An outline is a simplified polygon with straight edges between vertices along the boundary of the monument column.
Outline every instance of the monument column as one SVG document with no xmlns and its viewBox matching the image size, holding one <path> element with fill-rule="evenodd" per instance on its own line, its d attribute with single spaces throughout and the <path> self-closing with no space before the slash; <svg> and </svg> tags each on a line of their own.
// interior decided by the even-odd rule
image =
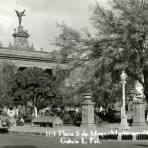
<svg viewBox="0 0 148 148">
<path fill-rule="evenodd" d="M 24 30 L 23 26 L 22 25 L 22 17 L 25 16 L 25 10 L 21 12 L 20 12 L 17 10 L 15 10 L 16 13 L 19 21 L 19 25 L 17 29 L 15 29 L 13 35 L 14 39 L 14 43 L 13 44 L 12 49 L 17 50 L 22 50 L 33 51 L 34 49 L 30 47 L 29 42 L 28 44 L 28 39 L 30 35 L 29 35 L 27 30 Z"/>
</svg>

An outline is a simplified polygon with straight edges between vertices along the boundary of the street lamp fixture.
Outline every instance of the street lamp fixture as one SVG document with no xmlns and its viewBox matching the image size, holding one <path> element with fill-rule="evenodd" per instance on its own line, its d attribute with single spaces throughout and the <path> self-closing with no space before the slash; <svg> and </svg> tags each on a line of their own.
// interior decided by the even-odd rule
<svg viewBox="0 0 148 148">
<path fill-rule="evenodd" d="M 126 83 L 126 78 L 127 76 L 125 72 L 126 71 L 122 71 L 121 76 L 120 74 L 121 82 L 122 83 Z"/>
<path fill-rule="evenodd" d="M 121 130 L 128 130 L 129 128 L 127 121 L 127 118 L 125 106 L 125 89 L 126 79 L 127 75 L 126 75 L 125 71 L 122 71 L 121 75 L 120 75 L 122 87 L 122 96 L 123 104 L 121 110 L 121 122 L 119 128 Z"/>
</svg>

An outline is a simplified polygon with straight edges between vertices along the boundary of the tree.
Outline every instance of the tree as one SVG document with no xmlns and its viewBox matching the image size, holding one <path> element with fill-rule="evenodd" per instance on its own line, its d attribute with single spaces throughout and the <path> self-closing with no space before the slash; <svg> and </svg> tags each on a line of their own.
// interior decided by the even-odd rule
<svg viewBox="0 0 148 148">
<path fill-rule="evenodd" d="M 55 82 L 54 77 L 50 75 L 45 71 L 41 69 L 37 68 L 30 68 L 22 71 L 18 71 L 15 76 L 14 78 L 15 82 L 13 87 L 11 90 L 11 94 L 13 97 L 15 104 L 17 104 L 26 105 L 28 101 L 32 103 L 33 105 L 39 109 L 41 109 L 48 106 L 49 105 L 58 105 L 61 103 L 61 99 L 59 95 L 58 97 L 57 87 L 55 84 Z"/>
<path fill-rule="evenodd" d="M 64 24 L 61 28 L 62 28 L 62 32 L 57 40 L 57 46 L 59 46 L 62 52 L 66 53 L 66 57 L 73 56 L 72 60 L 73 66 L 71 73 L 72 73 L 75 67 L 75 64 L 81 68 L 87 63 L 89 66 L 89 61 L 92 61 L 94 64 L 94 71 L 91 75 L 92 78 L 83 85 L 80 86 L 81 90 L 86 90 L 84 89 L 86 85 L 88 86 L 87 90 L 91 89 L 93 93 L 96 102 L 106 104 L 108 100 L 113 100 L 116 98 L 121 98 L 120 75 L 122 70 L 125 70 L 128 76 L 127 85 L 127 90 L 133 89 L 135 82 L 138 81 L 142 84 L 146 98 L 148 103 L 148 38 L 148 2 L 145 0 L 114 0 L 110 9 L 105 9 L 97 3 L 94 7 L 93 12 L 91 19 L 94 26 L 97 32 L 96 37 L 92 38 L 89 32 L 85 34 L 86 38 L 84 38 L 80 32 L 68 27 Z"/>
<path fill-rule="evenodd" d="M 60 28 L 61 32 L 61 33 L 55 40 L 55 45 L 59 47 L 60 49 L 60 53 L 62 58 L 62 62 L 66 61 L 67 59 L 68 61 L 68 56 L 74 53 L 75 51 L 76 53 L 76 48 L 80 42 L 80 39 L 81 37 L 79 32 L 69 27 L 64 23 L 60 24 L 57 24 L 58 28 Z"/>
<path fill-rule="evenodd" d="M 94 69 L 93 62 L 89 62 L 89 64 L 83 64 L 83 66 L 75 68 L 69 72 L 69 74 L 63 79 L 62 84 L 59 90 L 65 101 L 65 103 L 72 105 L 78 105 L 82 102 L 83 94 L 83 93 L 87 92 L 91 89 L 89 83 L 94 73 Z"/>
<path fill-rule="evenodd" d="M 79 31 L 68 26 L 64 23 L 57 25 L 61 32 L 59 36 L 55 38 L 55 42 L 54 43 L 59 49 L 59 50 L 61 57 L 61 61 L 62 63 L 66 61 L 67 61 L 75 67 L 74 65 L 76 65 L 80 62 L 81 64 L 82 59 L 85 60 L 87 60 L 88 51 L 90 51 L 89 44 L 88 46 L 90 39 L 91 41 L 91 36 L 89 32 L 85 29 L 82 29 L 82 31 Z"/>
<path fill-rule="evenodd" d="M 82 94 L 89 91 L 90 90 L 90 86 L 89 82 L 94 72 L 93 66 L 95 61 L 89 61 L 87 64 L 87 61 L 91 59 L 87 57 L 90 55 L 91 49 L 92 44 L 90 44 L 91 40 L 91 36 L 89 32 L 85 29 L 79 31 L 67 26 L 64 22 L 63 24 L 58 24 L 58 28 L 59 27 L 61 32 L 59 36 L 55 38 L 55 45 L 59 47 L 59 54 L 60 52 L 62 58 L 62 62 L 68 61 L 69 64 L 71 68 L 69 69 L 67 74 L 63 77 L 62 71 L 58 71 L 57 76 L 58 74 L 61 79 L 59 83 L 59 91 L 62 96 L 64 100 L 65 104 L 75 105 L 80 103 L 81 102 Z"/>
<path fill-rule="evenodd" d="M 103 73 L 103 69 L 107 68 L 107 67 L 100 65 L 100 57 L 102 60 L 102 52 L 98 57 L 98 53 L 93 49 L 98 49 L 97 42 L 98 44 L 98 39 L 95 39 L 91 37 L 90 33 L 86 31 L 82 34 L 82 32 L 73 29 L 64 24 L 61 28 L 61 34 L 56 39 L 56 45 L 60 47 L 61 54 L 62 52 L 66 53 L 67 57 L 66 57 L 69 62 L 72 66 L 68 76 L 61 79 L 64 80 L 60 83 L 61 85 L 60 89 L 61 95 L 65 98 L 66 102 L 70 102 L 70 104 L 74 104 L 80 102 L 81 102 L 82 94 L 86 92 L 90 92 L 90 90 L 93 94 L 94 101 L 98 104 L 108 104 L 104 101 L 106 98 L 106 102 L 109 102 L 107 98 L 111 99 L 114 98 L 119 97 L 122 95 L 117 95 L 116 91 L 120 93 L 119 88 L 119 84 L 114 84 L 113 83 L 111 75 L 108 71 L 105 75 L 105 70 Z M 102 68 L 102 73 L 98 71 L 101 70 Z M 112 88 L 112 85 L 116 86 Z"/>
<path fill-rule="evenodd" d="M 5 105 L 12 106 L 13 104 L 12 97 L 11 99 L 10 91 L 13 86 L 15 73 L 17 69 L 11 62 L 7 62 L 3 63 L 3 68 L 0 73 L 0 103 L 1 105 Z"/>
<path fill-rule="evenodd" d="M 97 2 L 93 10 L 92 21 L 98 32 L 95 42 L 92 56 L 98 60 L 98 73 L 101 73 L 101 75 L 108 74 L 110 73 L 111 79 L 114 83 L 118 81 L 119 83 L 120 74 L 123 69 L 125 70 L 129 78 L 128 82 L 139 81 L 142 85 L 144 89 L 144 93 L 146 97 L 146 101 L 148 102 L 148 46 L 147 42 L 148 36 L 148 2 L 145 0 L 113 0 L 112 8 L 107 10 L 107 9 L 102 8 Z M 129 88 L 131 87 L 129 82 Z"/>
</svg>

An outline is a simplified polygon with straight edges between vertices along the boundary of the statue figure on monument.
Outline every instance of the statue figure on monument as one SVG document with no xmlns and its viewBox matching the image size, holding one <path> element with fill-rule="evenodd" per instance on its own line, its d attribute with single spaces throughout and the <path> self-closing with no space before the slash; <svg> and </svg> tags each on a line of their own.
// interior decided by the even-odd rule
<svg viewBox="0 0 148 148">
<path fill-rule="evenodd" d="M 19 28 L 21 25 L 23 15 L 24 16 L 25 16 L 24 12 L 25 14 L 25 10 L 21 12 L 20 12 L 17 10 L 14 11 L 16 12 L 19 22 Z"/>
<path fill-rule="evenodd" d="M 145 98 L 143 90 L 143 86 L 137 81 L 135 85 L 135 89 L 138 94 L 137 98 L 138 97 L 141 97 L 139 98 L 144 99 Z"/>
</svg>

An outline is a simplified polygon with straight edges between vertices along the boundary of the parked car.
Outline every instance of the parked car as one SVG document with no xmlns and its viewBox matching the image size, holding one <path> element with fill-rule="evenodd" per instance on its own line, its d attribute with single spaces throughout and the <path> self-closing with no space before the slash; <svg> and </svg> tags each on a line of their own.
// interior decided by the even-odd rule
<svg viewBox="0 0 148 148">
<path fill-rule="evenodd" d="M 57 116 L 56 115 L 55 113 L 51 112 L 47 113 L 49 112 L 42 114 L 41 116 L 35 117 L 32 121 L 33 124 L 36 125 L 45 126 L 43 127 L 50 126 L 48 127 L 62 126 L 63 125 L 63 121 Z"/>
</svg>

